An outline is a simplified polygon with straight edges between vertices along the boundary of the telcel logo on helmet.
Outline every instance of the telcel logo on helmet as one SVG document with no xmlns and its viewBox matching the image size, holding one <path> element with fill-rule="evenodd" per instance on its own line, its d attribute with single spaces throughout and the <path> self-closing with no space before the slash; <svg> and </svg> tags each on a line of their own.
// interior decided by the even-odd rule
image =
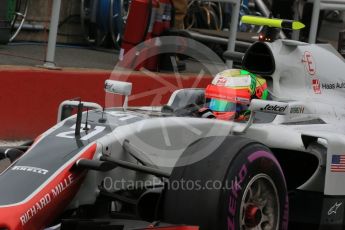
<svg viewBox="0 0 345 230">
<path fill-rule="evenodd" d="M 287 107 L 288 106 L 281 107 L 283 106 L 273 105 L 268 104 L 261 110 L 265 111 L 269 111 L 280 112 L 285 112 L 285 111 Z"/>
</svg>

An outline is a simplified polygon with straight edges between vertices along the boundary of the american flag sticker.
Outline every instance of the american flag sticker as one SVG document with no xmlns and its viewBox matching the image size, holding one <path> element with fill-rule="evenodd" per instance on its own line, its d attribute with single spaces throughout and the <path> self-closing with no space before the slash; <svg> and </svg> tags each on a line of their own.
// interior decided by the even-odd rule
<svg viewBox="0 0 345 230">
<path fill-rule="evenodd" d="M 332 155 L 331 170 L 331 172 L 345 172 L 345 155 Z"/>
</svg>

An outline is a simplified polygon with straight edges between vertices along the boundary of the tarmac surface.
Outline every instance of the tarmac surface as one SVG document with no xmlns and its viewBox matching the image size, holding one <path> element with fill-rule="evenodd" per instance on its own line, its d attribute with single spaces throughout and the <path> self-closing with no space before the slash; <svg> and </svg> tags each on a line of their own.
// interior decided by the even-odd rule
<svg viewBox="0 0 345 230">
<path fill-rule="evenodd" d="M 80 68 L 97 69 L 112 70 L 115 66 L 118 60 L 118 50 L 93 49 L 92 47 L 73 46 L 63 45 L 57 45 L 55 61 L 58 67 L 69 68 Z M 43 65 L 45 58 L 46 48 L 46 44 L 42 43 L 14 42 L 4 46 L 0 46 L 0 65 L 5 65 L 26 66 L 35 67 Z"/>
</svg>

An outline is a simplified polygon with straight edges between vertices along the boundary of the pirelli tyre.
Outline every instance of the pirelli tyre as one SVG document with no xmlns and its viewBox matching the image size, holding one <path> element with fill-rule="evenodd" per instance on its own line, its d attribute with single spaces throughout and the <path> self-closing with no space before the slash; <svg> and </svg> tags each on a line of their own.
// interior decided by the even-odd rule
<svg viewBox="0 0 345 230">
<path fill-rule="evenodd" d="M 287 230 L 288 222 L 288 200 L 285 179 L 279 163 L 269 149 L 263 145 L 252 140 L 235 136 L 227 137 L 210 137 L 202 139 L 194 143 L 183 153 L 178 162 L 179 167 L 175 167 L 164 192 L 163 201 L 163 219 L 167 222 L 179 224 L 191 224 L 200 226 L 200 230 L 243 230 L 252 229 L 275 230 Z M 206 154 L 211 150 L 212 154 L 197 162 L 191 164 L 187 162 L 192 162 L 196 154 Z"/>
</svg>

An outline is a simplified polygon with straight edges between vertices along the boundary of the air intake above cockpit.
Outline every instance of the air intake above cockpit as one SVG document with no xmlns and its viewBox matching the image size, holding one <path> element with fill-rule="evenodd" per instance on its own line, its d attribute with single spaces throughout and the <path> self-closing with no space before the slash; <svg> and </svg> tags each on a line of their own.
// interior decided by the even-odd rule
<svg viewBox="0 0 345 230">
<path fill-rule="evenodd" d="M 271 75 L 274 73 L 275 69 L 275 61 L 272 53 L 269 46 L 267 44 L 260 42 L 258 42 L 254 44 L 247 50 L 242 62 L 243 68 L 253 73 L 263 75 Z"/>
</svg>

